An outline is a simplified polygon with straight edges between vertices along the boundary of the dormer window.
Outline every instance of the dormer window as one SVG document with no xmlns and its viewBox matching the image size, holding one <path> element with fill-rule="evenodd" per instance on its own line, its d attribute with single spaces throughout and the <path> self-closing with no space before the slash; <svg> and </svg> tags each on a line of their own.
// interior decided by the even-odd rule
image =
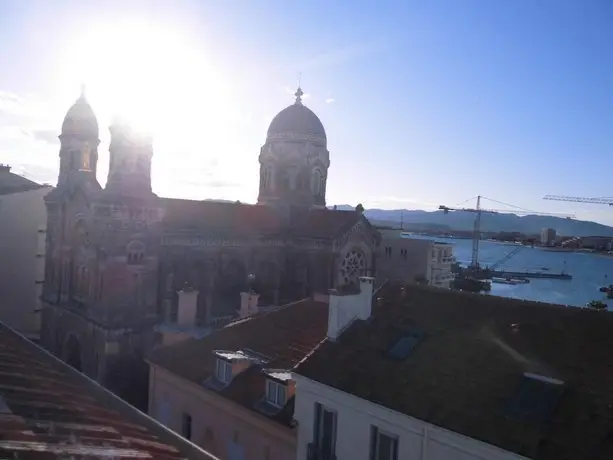
<svg viewBox="0 0 613 460">
<path fill-rule="evenodd" d="M 216 368 L 215 377 L 221 382 L 225 383 L 229 383 L 232 377 L 232 367 L 230 362 L 218 358 L 216 364 Z"/>
<path fill-rule="evenodd" d="M 266 399 L 268 403 L 276 407 L 280 408 L 284 406 L 286 402 L 286 385 L 282 383 L 269 379 L 268 379 L 266 383 Z"/>
</svg>

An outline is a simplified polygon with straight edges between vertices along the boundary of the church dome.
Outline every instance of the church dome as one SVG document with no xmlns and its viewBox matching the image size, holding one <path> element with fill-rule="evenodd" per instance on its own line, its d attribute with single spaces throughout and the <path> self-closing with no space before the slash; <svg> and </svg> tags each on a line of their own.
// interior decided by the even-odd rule
<svg viewBox="0 0 613 460">
<path fill-rule="evenodd" d="M 326 135 L 324 127 L 320 120 L 314 112 L 302 104 L 302 91 L 299 87 L 296 94 L 296 103 L 285 108 L 274 117 L 268 129 L 267 136 L 268 139 L 282 138 L 297 139 L 311 139 L 326 143 Z"/>
<path fill-rule="evenodd" d="M 64 119 L 62 126 L 62 135 L 79 135 L 98 138 L 99 132 L 97 119 L 92 108 L 86 99 L 83 90 L 81 95 L 68 111 Z"/>
</svg>

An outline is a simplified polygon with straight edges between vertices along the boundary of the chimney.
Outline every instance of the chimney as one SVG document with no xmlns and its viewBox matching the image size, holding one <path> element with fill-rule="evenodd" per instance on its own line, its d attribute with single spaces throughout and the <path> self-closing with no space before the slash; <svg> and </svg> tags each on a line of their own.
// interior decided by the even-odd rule
<svg viewBox="0 0 613 460">
<path fill-rule="evenodd" d="M 342 294 L 333 289 L 329 291 L 329 307 L 328 328 L 327 337 L 334 340 L 356 319 L 366 320 L 371 316 L 372 308 L 372 301 L 374 278 L 370 277 L 360 277 L 360 292 L 356 294 Z"/>
<path fill-rule="evenodd" d="M 198 296 L 199 292 L 192 288 L 186 287 L 178 292 L 178 312 L 177 323 L 182 326 L 196 326 L 197 304 Z"/>
<path fill-rule="evenodd" d="M 342 332 L 357 316 L 359 302 L 358 301 L 359 294 L 343 294 L 332 288 L 329 292 L 329 306 L 328 329 L 327 336 L 331 339 L 336 339 Z"/>
<path fill-rule="evenodd" d="M 244 318 L 254 314 L 258 312 L 258 306 L 259 294 L 252 292 L 240 292 L 241 300 L 240 309 L 238 313 L 240 318 Z"/>
<path fill-rule="evenodd" d="M 10 173 L 11 169 L 11 166 L 7 164 L 4 164 L 0 163 L 0 173 Z"/>
<path fill-rule="evenodd" d="M 360 290 L 359 297 L 360 295 L 358 318 L 364 320 L 368 319 L 371 315 L 372 311 L 372 300 L 374 284 L 374 279 L 375 278 L 371 277 L 364 276 L 359 278 L 360 284 Z"/>
</svg>

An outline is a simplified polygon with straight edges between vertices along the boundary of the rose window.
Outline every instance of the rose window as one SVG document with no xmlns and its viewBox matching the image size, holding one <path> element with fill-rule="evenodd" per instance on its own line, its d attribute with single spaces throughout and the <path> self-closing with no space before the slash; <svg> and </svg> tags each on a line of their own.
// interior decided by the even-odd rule
<svg viewBox="0 0 613 460">
<path fill-rule="evenodd" d="M 342 261 L 340 268 L 341 279 L 342 279 L 344 285 L 357 284 L 358 278 L 364 274 L 366 270 L 366 259 L 363 252 L 357 250 L 350 250 Z"/>
</svg>

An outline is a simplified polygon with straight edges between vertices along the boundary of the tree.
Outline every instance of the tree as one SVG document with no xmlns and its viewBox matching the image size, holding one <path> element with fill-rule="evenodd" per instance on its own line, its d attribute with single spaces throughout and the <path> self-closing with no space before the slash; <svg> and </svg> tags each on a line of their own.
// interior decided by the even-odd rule
<svg viewBox="0 0 613 460">
<path fill-rule="evenodd" d="M 362 204 L 360 203 L 356 206 L 355 211 L 361 213 L 365 212 L 364 211 L 364 208 Z"/>
<path fill-rule="evenodd" d="M 599 300 L 593 300 L 589 302 L 587 306 L 592 309 L 598 311 L 606 311 L 608 305 L 604 302 Z"/>
</svg>

